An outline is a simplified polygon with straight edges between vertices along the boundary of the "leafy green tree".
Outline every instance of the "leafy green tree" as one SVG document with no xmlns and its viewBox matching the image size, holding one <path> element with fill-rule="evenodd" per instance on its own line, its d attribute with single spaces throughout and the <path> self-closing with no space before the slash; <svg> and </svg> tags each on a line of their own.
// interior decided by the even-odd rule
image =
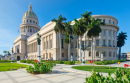
<svg viewBox="0 0 130 83">
<path fill-rule="evenodd" d="M 93 60 L 93 49 L 95 49 L 94 46 L 95 48 L 94 44 L 95 46 L 95 37 L 99 36 L 99 33 L 102 31 L 100 25 L 102 24 L 100 19 L 95 19 L 94 17 L 91 21 L 90 23 L 89 21 L 88 27 L 87 25 L 88 29 L 87 36 L 90 38 L 92 38 L 91 48 L 91 52 L 92 62 Z"/>
<path fill-rule="evenodd" d="M 125 42 L 126 39 L 127 41 L 127 33 L 125 33 L 121 31 L 121 33 L 119 33 L 118 37 L 117 35 L 117 47 L 119 47 L 119 54 L 118 58 L 121 59 L 121 56 L 120 58 L 121 54 L 121 47 L 124 46 Z"/>
<path fill-rule="evenodd" d="M 59 19 L 52 19 L 52 22 L 55 22 L 56 24 L 54 28 L 54 29 L 57 35 L 57 33 L 59 33 L 59 37 L 60 47 L 60 61 L 61 59 L 61 34 L 63 34 L 65 30 L 65 25 L 64 27 L 63 21 L 67 20 L 66 19 L 64 16 L 63 18 L 61 14 L 58 18 Z"/>
<path fill-rule="evenodd" d="M 80 55 L 80 62 L 81 60 L 81 39 L 84 34 L 85 33 L 87 29 L 85 23 L 84 23 L 82 18 L 78 20 L 74 19 L 75 24 L 73 26 L 73 33 L 75 36 L 79 36 L 80 40 L 80 47 L 79 45 L 80 49 L 80 53 L 79 51 Z"/>
<path fill-rule="evenodd" d="M 73 39 L 72 35 L 71 37 L 72 33 L 72 28 L 71 21 L 67 21 L 69 22 L 65 22 L 65 28 L 66 26 L 65 31 L 66 36 L 65 41 L 67 45 L 68 43 L 68 61 L 70 58 L 70 47 L 71 39 Z"/>
</svg>

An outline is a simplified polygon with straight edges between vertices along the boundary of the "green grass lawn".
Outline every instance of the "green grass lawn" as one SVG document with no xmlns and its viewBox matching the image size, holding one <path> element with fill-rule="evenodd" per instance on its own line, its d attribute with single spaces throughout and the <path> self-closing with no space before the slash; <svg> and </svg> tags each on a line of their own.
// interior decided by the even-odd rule
<svg viewBox="0 0 130 83">
<path fill-rule="evenodd" d="M 93 70 L 97 72 L 101 72 L 101 71 L 102 68 L 102 72 L 107 73 L 110 71 L 110 73 L 114 73 L 118 67 L 111 67 L 107 66 L 103 66 L 102 65 L 100 70 L 100 66 L 94 66 Z M 88 71 L 92 71 L 92 66 L 76 66 L 72 67 L 72 68 L 80 70 Z M 122 68 L 123 70 L 127 69 L 122 67 L 119 68 Z M 129 70 L 130 70 L 130 68 L 127 68 Z"/>
<path fill-rule="evenodd" d="M 0 63 L 0 72 L 3 71 L 12 71 L 9 69 L 16 69 L 23 68 L 27 68 L 28 66 L 29 65 L 25 65 L 16 63 Z"/>
</svg>

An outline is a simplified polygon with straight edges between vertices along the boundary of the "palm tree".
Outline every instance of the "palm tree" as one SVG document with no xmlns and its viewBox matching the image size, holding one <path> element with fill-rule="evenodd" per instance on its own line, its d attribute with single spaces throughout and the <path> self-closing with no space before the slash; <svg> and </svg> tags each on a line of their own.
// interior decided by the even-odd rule
<svg viewBox="0 0 130 83">
<path fill-rule="evenodd" d="M 65 30 L 66 34 L 65 32 L 66 36 L 65 42 L 68 44 L 68 61 L 70 57 L 70 47 L 71 39 L 73 39 L 72 35 L 71 37 L 72 33 L 72 30 L 71 21 L 69 21 L 67 22 L 69 23 L 65 22 L 65 28 L 66 26 Z"/>
<path fill-rule="evenodd" d="M 118 37 L 117 35 L 117 47 L 119 47 L 119 58 L 120 60 L 121 51 L 121 47 L 124 46 L 125 42 L 126 39 L 127 41 L 127 35 L 125 34 L 128 34 L 121 31 L 121 33 L 119 33 Z"/>
<path fill-rule="evenodd" d="M 80 40 L 80 62 L 81 60 L 81 39 L 84 34 L 85 33 L 87 29 L 85 23 L 84 23 L 82 18 L 78 20 L 74 19 L 75 23 L 73 26 L 73 32 L 75 36 L 79 36 Z"/>
<path fill-rule="evenodd" d="M 52 22 L 55 22 L 56 24 L 54 28 L 54 29 L 57 35 L 57 33 L 59 33 L 59 37 L 60 45 L 60 61 L 61 59 L 61 35 L 65 30 L 65 26 L 63 25 L 63 21 L 67 20 L 66 19 L 64 16 L 63 18 L 61 14 L 58 18 L 59 19 L 52 19 Z"/>
<path fill-rule="evenodd" d="M 100 25 L 102 24 L 100 19 L 96 19 L 96 21 L 94 17 L 88 25 L 88 29 L 87 36 L 90 38 L 92 38 L 91 48 L 91 52 L 92 62 L 93 60 L 93 49 L 96 49 L 95 48 L 94 44 L 95 45 L 94 43 L 95 41 L 95 37 L 99 36 L 99 33 L 102 31 Z M 94 48 L 93 47 L 94 45 Z M 95 55 L 94 54 L 94 56 L 95 56 Z"/>
<path fill-rule="evenodd" d="M 87 11 L 81 15 L 83 18 L 83 20 L 87 26 L 91 21 L 92 17 L 92 15 L 91 17 L 92 12 L 89 12 Z"/>
<path fill-rule="evenodd" d="M 6 53 L 8 53 L 5 49 L 3 52 L 6 56 Z"/>
</svg>

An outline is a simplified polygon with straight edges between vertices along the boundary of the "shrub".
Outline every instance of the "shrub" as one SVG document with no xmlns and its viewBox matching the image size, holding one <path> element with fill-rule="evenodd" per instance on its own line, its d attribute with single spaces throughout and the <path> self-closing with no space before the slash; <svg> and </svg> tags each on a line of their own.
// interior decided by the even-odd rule
<svg viewBox="0 0 130 83">
<path fill-rule="evenodd" d="M 53 63 L 44 63 L 38 64 L 40 63 L 34 63 L 34 68 L 33 66 L 29 66 L 26 70 L 27 70 L 27 72 L 36 74 L 47 73 L 51 72 L 53 67 Z"/>
<path fill-rule="evenodd" d="M 108 60 L 106 61 L 99 61 L 95 62 L 95 64 L 100 65 L 113 64 L 119 62 L 123 62 L 127 60 Z"/>
<path fill-rule="evenodd" d="M 91 77 L 86 77 L 86 83 L 129 83 L 130 81 L 130 70 L 124 70 L 124 71 L 121 69 L 117 68 L 116 73 L 115 71 L 115 76 L 113 79 L 111 76 L 111 72 L 110 74 L 109 72 L 107 77 L 103 77 L 105 76 L 98 74 L 100 73 L 96 73 L 96 72 L 92 70 L 92 74 Z"/>
<path fill-rule="evenodd" d="M 55 62 L 58 64 L 64 64 L 64 61 L 60 60 Z"/>
<path fill-rule="evenodd" d="M 67 61 L 63 64 L 74 65 L 75 63 L 75 61 Z"/>
<path fill-rule="evenodd" d="M 4 63 L 11 62 L 11 60 L 0 60 L 0 63 Z M 16 60 L 13 60 L 13 62 L 16 62 Z"/>
</svg>

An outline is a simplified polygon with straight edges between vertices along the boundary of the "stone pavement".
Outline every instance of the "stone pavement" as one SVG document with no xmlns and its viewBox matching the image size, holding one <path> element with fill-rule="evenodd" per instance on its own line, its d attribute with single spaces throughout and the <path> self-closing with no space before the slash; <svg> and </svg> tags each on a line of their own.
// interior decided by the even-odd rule
<svg viewBox="0 0 130 83">
<path fill-rule="evenodd" d="M 70 68 L 73 66 L 71 65 L 57 64 L 58 65 L 54 67 L 52 71 L 52 73 L 44 74 L 32 75 L 34 74 L 27 73 L 25 67 L 24 69 L 20 69 L 13 71 L 0 72 L 0 83 L 39 83 L 37 82 L 42 83 L 83 83 L 85 82 L 86 74 L 87 72 L 87 77 L 91 76 L 90 72 L 85 71 L 77 70 Z M 128 62 L 121 62 L 120 66 L 123 67 L 125 63 L 126 64 L 128 63 L 130 66 L 130 61 L 126 61 Z M 111 64 L 111 66 L 118 67 L 118 64 Z M 77 65 L 72 65 L 74 66 L 79 66 Z M 104 66 L 109 66 L 110 65 L 106 65 Z M 105 73 L 102 75 L 106 75 Z M 103 66 L 105 65 L 101 65 Z"/>
<path fill-rule="evenodd" d="M 53 72 L 48 74 L 43 74 L 35 75 L 28 73 L 27 73 L 25 68 L 23 69 L 19 69 L 15 71 L 12 71 L 0 72 L 0 83 L 84 83 L 85 81 L 86 75 L 84 74 L 75 73 L 66 71 L 62 69 L 65 65 L 63 64 L 56 64 L 58 65 L 53 68 Z"/>
</svg>

